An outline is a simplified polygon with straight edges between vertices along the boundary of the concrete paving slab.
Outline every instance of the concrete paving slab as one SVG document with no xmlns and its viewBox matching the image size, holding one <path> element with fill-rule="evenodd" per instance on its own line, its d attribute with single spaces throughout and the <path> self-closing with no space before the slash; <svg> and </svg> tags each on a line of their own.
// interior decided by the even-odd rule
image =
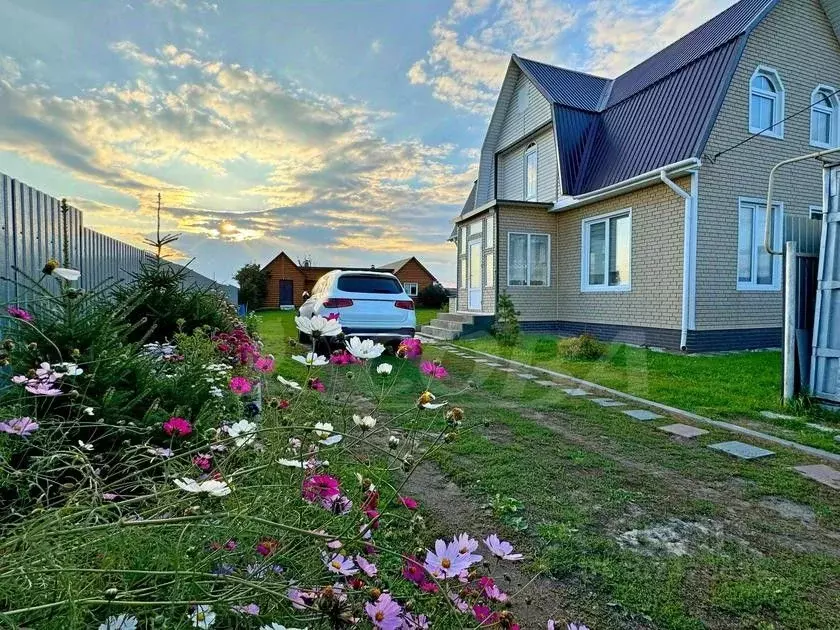
<svg viewBox="0 0 840 630">
<path fill-rule="evenodd" d="M 739 441 L 730 441 L 709 445 L 709 448 L 723 452 L 742 459 L 755 459 L 774 455 L 774 452 L 758 447 L 753 446 Z"/>
<path fill-rule="evenodd" d="M 488 362 L 486 365 L 489 367 L 501 367 L 501 364 L 492 362 Z"/>
<path fill-rule="evenodd" d="M 666 432 L 684 438 L 692 438 L 709 433 L 708 431 L 691 426 L 679 423 L 658 427 L 658 430 Z"/>
<path fill-rule="evenodd" d="M 840 471 L 826 465 L 819 464 L 817 465 L 806 465 L 793 467 L 794 469 L 806 477 L 832 488 L 840 490 Z"/>
<path fill-rule="evenodd" d="M 523 379 L 530 380 L 538 378 L 535 375 L 526 373 L 517 373 L 517 377 L 518 376 Z"/>
<path fill-rule="evenodd" d="M 545 380 L 536 380 L 535 383 L 543 386 L 554 387 L 558 386 L 559 384 L 553 381 Z"/>
<path fill-rule="evenodd" d="M 592 398 L 591 401 L 603 407 L 618 407 L 625 406 L 625 403 L 620 402 L 616 400 L 608 398 Z"/>
<path fill-rule="evenodd" d="M 799 418 L 789 415 L 776 413 L 771 411 L 761 411 L 759 414 L 769 419 L 778 419 L 795 420 Z"/>
<path fill-rule="evenodd" d="M 813 423 L 806 423 L 806 426 L 813 429 L 823 432 L 828 433 L 840 433 L 840 429 L 826 426 L 824 425 Z"/>
<path fill-rule="evenodd" d="M 629 410 L 623 411 L 624 414 L 629 416 L 637 420 L 644 421 L 649 421 L 657 419 L 661 419 L 663 416 L 660 415 L 645 409 L 637 409 L 635 410 Z"/>
<path fill-rule="evenodd" d="M 578 388 L 571 389 L 562 389 L 567 395 L 575 397 L 586 396 L 590 394 L 590 392 L 586 390 Z"/>
<path fill-rule="evenodd" d="M 517 371 L 513 368 L 500 368 L 500 371 L 511 373 Z"/>
</svg>

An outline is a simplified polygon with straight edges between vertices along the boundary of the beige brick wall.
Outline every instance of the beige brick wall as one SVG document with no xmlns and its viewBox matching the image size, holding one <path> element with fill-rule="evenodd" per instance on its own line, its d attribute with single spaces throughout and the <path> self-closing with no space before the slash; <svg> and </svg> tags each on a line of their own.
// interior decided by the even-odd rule
<svg viewBox="0 0 840 630">
<path fill-rule="evenodd" d="M 738 196 L 765 198 L 770 168 L 781 160 L 820 150 L 810 145 L 810 117 L 807 112 L 785 122 L 784 139 L 759 137 L 719 158 L 714 165 L 706 158 L 700 173 L 699 187 L 697 290 L 697 330 L 734 328 L 779 327 L 782 323 L 782 292 L 745 292 L 736 290 L 738 219 Z M 712 155 L 749 136 L 748 113 L 751 77 L 759 65 L 772 67 L 778 72 L 785 88 L 785 116 L 809 106 L 812 91 L 819 83 L 840 88 L 840 45 L 818 0 L 781 0 L 749 38 L 707 146 L 706 155 Z M 820 166 L 810 161 L 784 170 L 778 181 L 775 199 L 784 204 L 785 213 L 807 214 L 809 205 L 821 204 L 822 184 Z"/>
<path fill-rule="evenodd" d="M 680 329 L 681 318 L 684 208 L 685 201 L 662 183 L 584 207 L 557 214 L 557 244 L 553 267 L 557 283 L 557 320 L 674 329 Z M 631 232 L 631 290 L 627 292 L 581 292 L 582 222 L 588 218 L 628 209 L 632 209 Z M 690 189 L 690 176 L 676 181 L 685 191 Z"/>
</svg>

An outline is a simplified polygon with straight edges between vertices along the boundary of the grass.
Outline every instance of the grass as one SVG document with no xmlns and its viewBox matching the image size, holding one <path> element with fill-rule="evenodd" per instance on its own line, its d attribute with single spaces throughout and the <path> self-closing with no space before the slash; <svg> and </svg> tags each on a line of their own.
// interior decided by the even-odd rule
<svg viewBox="0 0 840 630">
<path fill-rule="evenodd" d="M 799 408 L 797 414 L 783 408 L 781 402 L 781 354 L 776 351 L 745 352 L 711 355 L 684 355 L 662 352 L 620 344 L 607 344 L 607 353 L 603 358 L 595 360 L 572 360 L 563 358 L 558 351 L 557 337 L 543 335 L 523 335 L 519 344 L 513 348 L 501 347 L 493 337 L 488 336 L 456 342 L 463 346 L 566 374 L 651 400 L 710 417 L 748 423 L 791 439 L 823 449 L 840 452 L 840 446 L 831 435 L 806 426 L 804 420 L 768 419 L 760 415 L 760 411 L 766 410 L 793 415 L 804 413 L 808 421 L 840 424 L 840 418 L 818 408 Z"/>
<path fill-rule="evenodd" d="M 733 439 L 730 433 L 714 429 L 708 435 L 683 443 L 655 430 L 668 420 L 642 424 L 616 412 L 428 347 L 425 358 L 440 358 L 451 376 L 431 385 L 438 398 L 464 408 L 469 419 L 483 419 L 486 429 L 462 432 L 456 441 L 436 456 L 437 465 L 479 505 L 487 505 L 505 533 L 537 557 L 530 569 L 554 577 L 563 596 L 555 603 L 570 615 L 598 628 L 656 627 L 672 630 L 699 630 L 703 628 L 835 628 L 840 608 L 840 560 L 836 546 L 840 516 L 840 495 L 801 476 L 790 467 L 817 461 L 773 446 L 777 454 L 770 460 L 740 461 L 706 448 L 710 443 Z M 654 381 L 661 392 L 668 392 L 668 360 L 708 359 L 704 357 L 673 357 L 630 348 L 612 348 L 604 366 L 587 367 L 615 379 L 611 386 L 648 387 Z M 617 539 L 622 533 L 659 527 L 676 522 L 688 523 L 687 555 L 670 555 L 642 536 L 636 551 L 622 546 Z M 281 374 L 294 377 L 300 365 L 288 361 L 284 339 L 295 331 L 288 314 L 265 314 L 262 332 L 278 356 Z M 426 389 L 429 381 L 415 370 L 404 370 L 394 392 L 395 401 Z M 772 374 L 759 353 L 719 357 L 729 366 Z M 645 386 L 619 369 L 643 358 L 654 363 Z M 678 369 L 671 363 L 675 387 L 692 389 L 687 368 Z M 703 401 L 699 392 L 671 394 L 703 404 L 725 409 L 723 401 Z M 748 387 L 760 401 L 762 387 Z M 720 371 L 701 362 L 712 376 Z M 576 372 L 581 377 L 595 380 L 590 373 Z M 526 337 L 529 348 L 538 340 Z M 772 508 L 788 510 L 784 517 Z"/>
</svg>

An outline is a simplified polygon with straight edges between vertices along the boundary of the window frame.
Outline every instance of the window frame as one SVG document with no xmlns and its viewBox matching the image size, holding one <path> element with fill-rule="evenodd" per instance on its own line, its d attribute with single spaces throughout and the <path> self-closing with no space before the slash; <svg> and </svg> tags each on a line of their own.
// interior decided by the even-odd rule
<svg viewBox="0 0 840 630">
<path fill-rule="evenodd" d="M 485 276 L 484 283 L 484 288 L 491 288 L 495 286 L 495 271 L 496 261 L 494 252 L 484 252 L 484 272 Z"/>
<path fill-rule="evenodd" d="M 484 245 L 486 249 L 491 248 L 495 246 L 495 216 L 491 214 L 486 217 L 485 224 L 485 240 Z"/>
<path fill-rule="evenodd" d="M 417 297 L 419 293 L 419 284 L 416 282 L 403 282 L 402 285 L 403 289 L 408 296 L 413 297 Z M 410 286 L 413 286 L 414 292 L 412 293 L 409 289 Z"/>
<path fill-rule="evenodd" d="M 763 66 L 758 66 L 750 78 L 749 89 L 748 116 L 749 133 L 760 135 L 764 137 L 779 139 L 784 139 L 785 99 L 785 90 L 779 74 L 774 68 Z M 765 98 L 769 98 L 774 101 L 773 114 L 773 127 L 769 129 L 753 127 L 753 95 Z M 753 87 L 753 83 L 758 76 L 763 76 L 771 82 L 776 89 L 775 93 Z"/>
<path fill-rule="evenodd" d="M 630 292 L 632 288 L 632 277 L 633 231 L 632 206 L 620 210 L 583 219 L 581 223 L 581 236 L 582 240 L 581 255 L 581 292 L 588 293 L 613 293 Z M 609 285 L 609 261 L 610 255 L 609 246 L 610 242 L 609 225 L 610 219 L 617 218 L 627 216 L 630 220 L 630 239 L 629 248 L 630 258 L 628 271 L 629 277 L 626 283 L 618 285 Z M 605 223 L 605 284 L 595 285 L 589 283 L 590 245 L 589 234 L 592 226 L 600 223 Z"/>
<path fill-rule="evenodd" d="M 517 108 L 517 112 L 521 114 L 527 111 L 530 106 L 530 91 L 528 82 L 524 82 L 519 88 L 516 94 Z"/>
<path fill-rule="evenodd" d="M 531 142 L 524 151 L 523 156 L 523 195 L 524 201 L 536 202 L 538 198 L 539 182 L 539 159 L 538 146 L 536 142 Z M 529 195 L 528 185 L 529 183 L 529 172 L 528 163 L 530 155 L 534 155 L 534 185 L 533 196 Z"/>
<path fill-rule="evenodd" d="M 838 118 L 840 118 L 840 103 L 838 100 L 837 89 L 826 85 L 820 84 L 812 91 L 811 95 L 809 140 L 811 146 L 828 149 L 837 147 L 840 134 L 838 127 Z M 815 128 L 814 121 L 816 112 L 829 114 L 830 118 L 829 125 L 829 142 L 825 143 L 819 140 L 814 140 L 814 134 Z M 825 98 L 820 98 L 818 102 L 814 100 L 821 94 L 824 96 L 828 96 L 828 100 L 833 104 L 829 107 L 824 104 Z"/>
<path fill-rule="evenodd" d="M 736 235 L 736 290 L 740 292 L 776 292 L 781 291 L 782 279 L 782 256 L 771 256 L 773 280 L 771 285 L 758 284 L 753 280 L 746 282 L 739 280 L 737 253 L 738 242 L 740 239 L 741 221 L 740 221 L 742 205 L 746 204 L 756 206 L 753 210 L 753 232 L 755 224 L 755 211 L 766 213 L 767 199 L 745 197 L 738 197 L 738 231 Z M 784 236 L 784 206 L 783 202 L 773 201 L 773 207 L 778 209 L 775 228 L 774 246 L 777 250 L 782 247 Z M 752 275 L 754 278 L 757 265 L 755 260 L 751 258 Z M 755 233 L 753 239 L 753 246 L 751 250 L 751 257 L 755 254 Z M 763 232 L 760 236 L 762 247 L 764 240 Z"/>
<path fill-rule="evenodd" d="M 551 287 L 551 235 L 547 233 L 543 233 L 521 232 L 513 231 L 507 233 L 507 287 L 537 288 L 547 288 Z M 511 264 L 512 258 L 510 254 L 511 250 L 510 245 L 512 236 L 527 236 L 526 259 L 526 280 L 525 284 L 511 284 Z M 537 285 L 531 283 L 531 239 L 534 237 L 546 237 L 547 241 L 546 279 L 546 283 Z"/>
<path fill-rule="evenodd" d="M 824 216 L 823 211 L 823 207 L 819 205 L 809 205 L 809 219 L 814 220 L 822 221 Z"/>
</svg>

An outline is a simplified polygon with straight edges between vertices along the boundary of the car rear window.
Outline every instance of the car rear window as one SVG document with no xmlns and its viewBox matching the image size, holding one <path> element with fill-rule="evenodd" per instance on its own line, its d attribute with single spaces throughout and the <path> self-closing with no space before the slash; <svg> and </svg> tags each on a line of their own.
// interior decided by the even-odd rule
<svg viewBox="0 0 840 630">
<path fill-rule="evenodd" d="M 403 290 L 399 282 L 394 278 L 365 275 L 343 275 L 339 277 L 337 284 L 337 289 L 344 292 L 382 294 L 400 294 Z"/>
</svg>

